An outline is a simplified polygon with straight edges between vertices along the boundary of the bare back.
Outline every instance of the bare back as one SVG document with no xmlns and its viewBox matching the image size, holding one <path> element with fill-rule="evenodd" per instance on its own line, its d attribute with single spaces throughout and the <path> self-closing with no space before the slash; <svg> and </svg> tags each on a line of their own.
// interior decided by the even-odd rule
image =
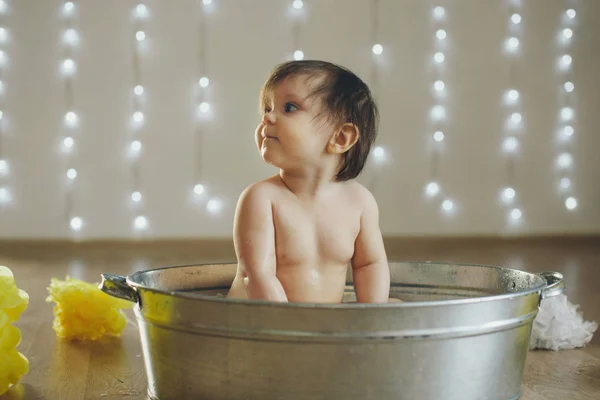
<svg viewBox="0 0 600 400">
<path fill-rule="evenodd" d="M 355 242 L 360 230 L 361 204 L 353 193 L 359 185 L 354 182 L 339 183 L 331 192 L 313 199 L 302 199 L 293 194 L 285 185 L 278 175 L 258 183 L 266 187 L 271 203 L 274 231 L 274 242 L 276 269 L 276 277 L 280 281 L 289 301 L 337 303 L 341 301 L 344 292 L 347 270 L 355 250 Z M 244 288 L 238 273 L 230 293 L 230 297 L 245 297 Z"/>
</svg>

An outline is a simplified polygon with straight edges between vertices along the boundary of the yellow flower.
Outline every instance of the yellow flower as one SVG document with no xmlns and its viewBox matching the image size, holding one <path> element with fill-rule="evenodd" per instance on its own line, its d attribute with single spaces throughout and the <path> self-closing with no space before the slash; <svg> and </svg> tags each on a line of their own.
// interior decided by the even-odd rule
<svg viewBox="0 0 600 400">
<path fill-rule="evenodd" d="M 47 291 L 51 294 L 45 301 L 55 302 L 53 327 L 58 337 L 71 340 L 97 340 L 104 336 L 119 336 L 127 324 L 126 316 L 121 309 L 131 308 L 133 303 L 115 298 L 102 292 L 96 285 L 72 278 L 67 276 L 64 282 L 53 277 Z"/>
</svg>

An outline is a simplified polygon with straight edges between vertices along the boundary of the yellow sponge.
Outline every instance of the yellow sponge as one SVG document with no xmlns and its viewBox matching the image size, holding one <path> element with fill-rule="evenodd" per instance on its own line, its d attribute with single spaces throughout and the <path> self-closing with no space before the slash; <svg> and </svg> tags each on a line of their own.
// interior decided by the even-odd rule
<svg viewBox="0 0 600 400">
<path fill-rule="evenodd" d="M 101 291 L 96 285 L 68 277 L 63 281 L 52 277 L 50 286 L 47 288 L 50 295 L 45 301 L 50 302 L 55 302 L 53 327 L 58 337 L 70 340 L 96 340 L 106 336 L 119 336 L 128 323 L 122 309 L 132 308 L 133 303 L 115 298 Z"/>
<path fill-rule="evenodd" d="M 15 384 L 28 372 L 29 366 L 28 359 L 15 349 L 20 344 L 21 338 L 21 333 L 19 329 L 9 323 L 16 321 L 27 307 L 29 302 L 29 298 L 26 292 L 17 288 L 12 271 L 7 266 L 0 266 L 0 395 L 6 393 L 10 387 Z"/>
</svg>

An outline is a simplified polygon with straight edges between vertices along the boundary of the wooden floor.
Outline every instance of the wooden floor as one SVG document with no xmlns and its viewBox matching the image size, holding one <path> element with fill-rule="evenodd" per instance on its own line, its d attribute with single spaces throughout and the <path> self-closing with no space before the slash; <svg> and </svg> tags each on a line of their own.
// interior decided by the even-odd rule
<svg viewBox="0 0 600 400">
<path fill-rule="evenodd" d="M 64 279 L 66 274 L 92 282 L 99 281 L 102 271 L 126 275 L 136 270 L 171 265 L 235 260 L 230 242 L 191 242 L 138 243 L 85 243 L 81 244 L 0 242 L 0 264 L 9 266 L 14 272 L 19 286 L 30 294 L 30 306 L 16 325 L 23 331 L 23 340 L 18 349 L 30 360 L 30 373 L 24 377 L 21 384 L 0 399 L 46 399 L 50 400 L 105 399 L 146 399 L 146 380 L 136 324 L 132 312 L 128 313 L 130 321 L 122 338 L 94 343 L 71 343 L 57 340 L 52 329 L 52 304 L 46 303 L 47 287 L 52 276 Z M 391 260 L 421 260 L 492 264 L 523 269 L 534 272 L 552 270 L 564 273 L 567 286 L 566 294 L 572 302 L 581 306 L 585 319 L 600 321 L 600 238 L 554 239 L 518 239 L 508 240 L 492 239 L 418 240 L 390 239 L 385 243 Z M 583 349 L 556 352 L 548 351 L 529 351 L 522 400 L 567 400 L 600 399 L 600 333 L 597 332 L 590 346 Z"/>
</svg>

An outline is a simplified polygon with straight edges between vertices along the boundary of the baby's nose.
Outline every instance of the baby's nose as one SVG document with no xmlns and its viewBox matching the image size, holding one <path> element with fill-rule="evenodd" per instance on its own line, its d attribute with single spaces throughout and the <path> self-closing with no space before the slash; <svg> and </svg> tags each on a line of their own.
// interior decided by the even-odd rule
<svg viewBox="0 0 600 400">
<path fill-rule="evenodd" d="M 265 112 L 263 115 L 262 122 L 265 124 L 274 124 L 275 122 L 275 117 L 273 112 L 272 111 L 270 112 Z"/>
</svg>

